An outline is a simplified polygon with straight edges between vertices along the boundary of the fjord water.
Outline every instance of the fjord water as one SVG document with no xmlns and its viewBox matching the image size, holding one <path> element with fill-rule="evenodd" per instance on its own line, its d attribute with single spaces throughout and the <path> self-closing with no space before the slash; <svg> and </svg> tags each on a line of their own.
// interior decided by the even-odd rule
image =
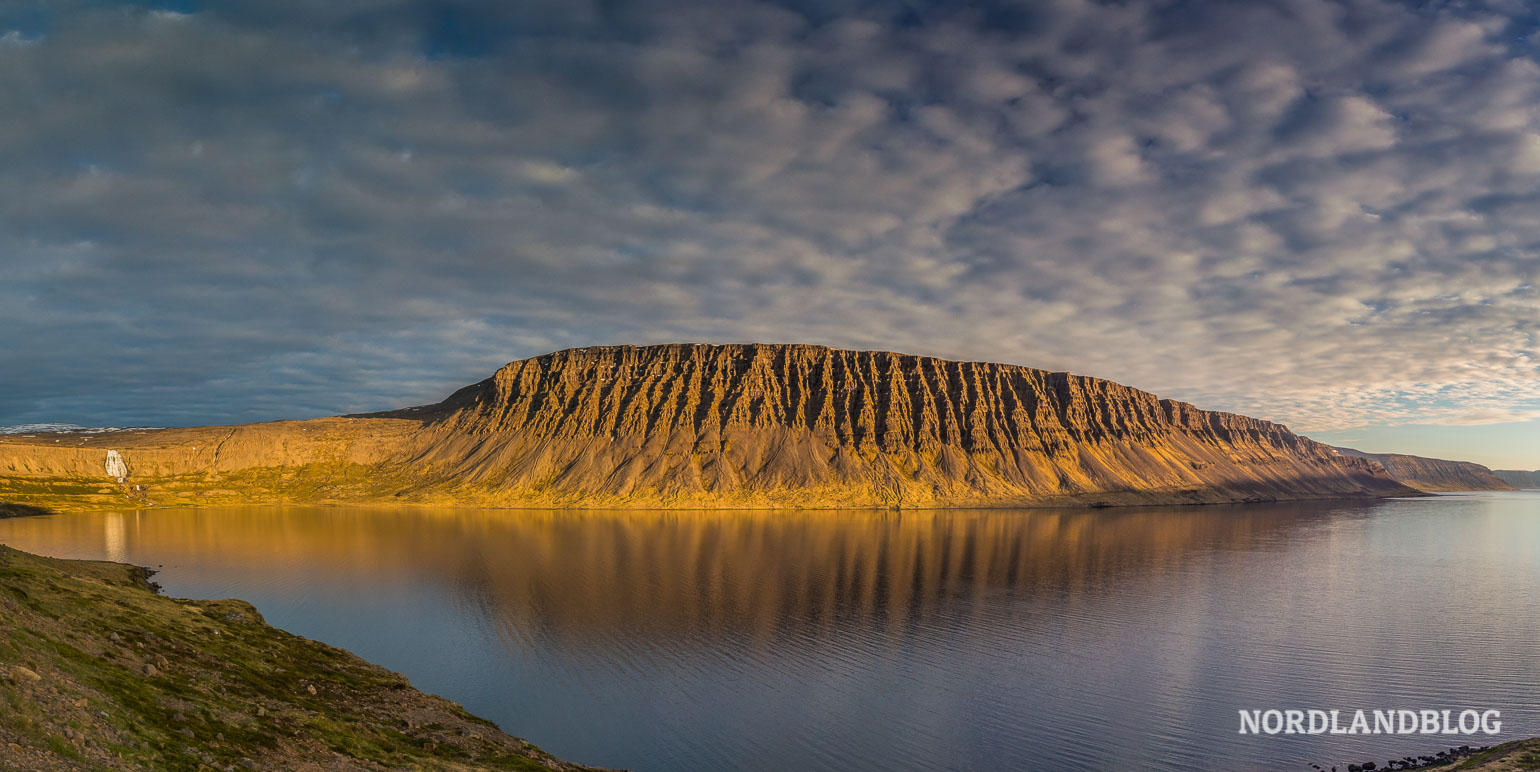
<svg viewBox="0 0 1540 772">
<path fill-rule="evenodd" d="M 1540 734 L 1540 493 L 1522 491 L 1385 501 L 1142 509 L 912 512 L 555 512 L 357 508 L 246 508 L 97 513 L 0 520 L 0 542 L 43 554 L 150 564 L 168 595 L 252 600 L 274 626 L 350 649 L 572 761 L 637 769 L 1302 769 L 1312 760 L 1328 767 Z M 1239 736 L 1242 709 L 1467 709 L 1502 710 L 1503 732 L 1498 737 Z"/>
</svg>

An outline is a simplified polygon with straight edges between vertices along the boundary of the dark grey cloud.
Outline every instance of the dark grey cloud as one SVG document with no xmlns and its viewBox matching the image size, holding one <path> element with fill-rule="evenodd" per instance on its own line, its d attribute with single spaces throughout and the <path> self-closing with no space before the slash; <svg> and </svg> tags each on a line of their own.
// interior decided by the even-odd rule
<svg viewBox="0 0 1540 772">
<path fill-rule="evenodd" d="M 0 422 L 189 423 L 316 415 L 430 401 L 510 360 L 574 344 L 685 340 L 802 341 L 1004 361 L 1091 374 L 1312 430 L 1391 422 L 1488 423 L 1540 416 L 1540 195 L 1540 76 L 1533 19 L 1522 3 L 1407 4 L 1381 1 L 924 3 L 598 2 L 238 2 L 158 6 L 0 1 L 0 263 Z"/>
</svg>

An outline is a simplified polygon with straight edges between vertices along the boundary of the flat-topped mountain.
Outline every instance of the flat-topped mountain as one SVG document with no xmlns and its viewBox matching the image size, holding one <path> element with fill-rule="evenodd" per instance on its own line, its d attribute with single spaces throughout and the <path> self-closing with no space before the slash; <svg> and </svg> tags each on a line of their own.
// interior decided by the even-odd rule
<svg viewBox="0 0 1540 772">
<path fill-rule="evenodd" d="M 1515 488 L 1487 467 L 1477 463 L 1428 458 L 1402 454 L 1383 454 L 1369 453 L 1339 446 L 1337 451 L 1347 455 L 1371 459 L 1381 464 L 1392 477 L 1406 485 L 1425 491 L 1457 491 L 1510 490 Z"/>
<path fill-rule="evenodd" d="M 909 507 L 1176 503 L 1408 495 L 1414 493 L 1367 459 L 1349 457 L 1267 421 L 1203 410 L 1104 380 L 1007 365 L 800 345 L 678 345 L 581 347 L 514 362 L 437 404 L 375 414 L 238 426 L 132 431 L 93 435 L 16 435 L 0 438 L 0 498 L 60 505 L 122 505 L 124 495 L 153 504 L 314 501 L 576 507 Z"/>
<path fill-rule="evenodd" d="M 1516 489 L 1529 489 L 1540 488 L 1540 471 L 1506 470 L 1494 470 L 1494 474 L 1505 483 Z"/>
</svg>

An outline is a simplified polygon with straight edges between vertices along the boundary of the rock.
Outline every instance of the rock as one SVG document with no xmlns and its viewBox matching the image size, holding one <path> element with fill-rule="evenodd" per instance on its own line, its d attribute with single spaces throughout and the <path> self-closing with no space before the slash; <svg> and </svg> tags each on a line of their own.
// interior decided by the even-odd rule
<svg viewBox="0 0 1540 772">
<path fill-rule="evenodd" d="M 1380 463 L 1393 478 L 1411 487 L 1426 491 L 1461 491 L 1508 490 L 1512 487 L 1487 467 L 1472 462 L 1454 461 L 1399 454 L 1385 454 L 1367 453 L 1349 448 L 1337 447 L 1338 451 L 1345 455 L 1366 458 Z"/>
<path fill-rule="evenodd" d="M 14 753 L 22 753 L 25 749 L 20 745 L 13 742 L 8 744 L 8 748 Z"/>
<path fill-rule="evenodd" d="M 159 675 L 160 671 L 154 664 L 148 663 L 143 665 L 142 670 L 143 674 L 148 677 L 154 677 Z"/>
<path fill-rule="evenodd" d="M 267 714 L 267 710 L 262 706 L 258 706 L 256 710 L 256 715 L 259 717 L 265 717 Z"/>
<path fill-rule="evenodd" d="M 20 666 L 12 666 L 10 670 L 10 679 L 13 683 L 20 684 L 37 682 L 41 680 L 41 676 L 35 672 L 27 668 Z"/>
<path fill-rule="evenodd" d="M 237 623 L 244 622 L 246 618 L 244 614 L 240 612 L 229 612 L 220 617 L 222 621 L 233 623 Z"/>
<path fill-rule="evenodd" d="M 188 738 L 191 739 L 195 738 L 195 733 L 189 728 L 184 727 L 179 729 L 179 733 Z"/>
<path fill-rule="evenodd" d="M 1203 410 L 1108 381 L 1003 364 L 951 361 L 886 352 L 836 350 L 818 345 L 721 345 L 608 346 L 566 350 L 509 364 L 488 379 L 422 411 L 440 416 L 414 458 L 468 477 L 496 479 L 505 489 L 569 503 L 596 499 L 619 472 L 646 458 L 645 473 L 627 475 L 626 507 L 795 499 L 799 505 L 934 505 L 957 501 L 1019 503 L 1074 496 L 1126 503 L 1161 479 L 1169 497 L 1205 501 L 1312 496 L 1410 495 L 1374 462 L 1347 457 L 1268 421 Z M 695 437 L 691 454 L 670 451 L 673 437 Z M 622 450 L 593 455 L 600 441 Z M 766 489 L 747 480 L 778 480 L 778 487 Z M 670 489 L 666 502 L 648 492 Z"/>
<path fill-rule="evenodd" d="M 115 632 L 111 632 L 108 636 L 109 641 L 116 643 L 120 643 L 122 639 L 119 633 Z"/>
<path fill-rule="evenodd" d="M 164 669 L 168 667 L 168 659 L 163 655 L 156 655 L 155 660 L 155 665 L 159 668 Z"/>
<path fill-rule="evenodd" d="M 310 433 L 317 423 L 278 422 L 219 429 L 221 436 L 240 436 L 221 457 L 220 472 L 327 462 L 339 456 L 380 469 L 382 478 L 409 484 L 410 497 L 484 505 L 656 508 L 734 507 L 849 507 L 1205 503 L 1310 498 L 1362 498 L 1413 494 L 1372 460 L 1345 456 L 1275 423 L 1196 407 L 1108 381 L 1006 364 L 954 361 L 876 351 L 848 351 L 808 345 L 680 345 L 573 348 L 512 363 L 434 405 L 370 416 L 378 420 L 328 419 L 325 443 Z M 157 451 L 156 473 L 191 480 L 212 471 L 208 454 L 195 452 L 216 430 L 176 430 L 139 435 L 166 448 Z M 372 501 L 403 489 L 398 484 L 321 476 L 308 481 L 330 498 Z M 53 457 L 58 449 L 17 443 L 6 448 L 16 463 L 48 469 L 39 483 L 64 478 L 68 459 Z M 232 503 L 269 495 L 254 489 L 231 494 Z M 187 494 L 221 490 L 211 476 Z"/>
<path fill-rule="evenodd" d="M 1512 487 L 1520 489 L 1527 489 L 1540 488 L 1540 471 L 1512 470 L 1494 470 L 1495 475 Z"/>
<path fill-rule="evenodd" d="M 81 698 L 73 702 L 73 706 L 79 708 L 84 708 L 88 706 L 88 698 Z"/>
<path fill-rule="evenodd" d="M 259 768 L 254 760 L 247 758 L 242 758 L 236 765 L 242 768 L 249 770 L 258 770 Z"/>
<path fill-rule="evenodd" d="M 307 685 L 306 689 L 308 693 L 313 696 L 317 694 L 317 688 L 313 685 Z"/>
</svg>

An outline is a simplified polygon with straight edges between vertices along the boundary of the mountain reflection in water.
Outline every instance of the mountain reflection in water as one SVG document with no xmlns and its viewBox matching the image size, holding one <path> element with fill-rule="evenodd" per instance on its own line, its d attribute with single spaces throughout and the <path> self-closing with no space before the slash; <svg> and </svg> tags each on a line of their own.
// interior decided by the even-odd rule
<svg viewBox="0 0 1540 772">
<path fill-rule="evenodd" d="M 1489 707 L 1504 710 L 1505 727 L 1536 726 L 1532 695 L 1540 615 L 1522 581 L 1532 580 L 1540 498 L 1513 495 L 1347 504 L 1291 504 L 1157 509 L 910 512 L 581 512 L 327 508 L 243 508 L 82 514 L 0 521 L 0 542 L 47 554 L 164 565 L 159 580 L 170 594 L 251 599 L 273 624 L 356 651 L 573 761 L 643 769 L 780 768 L 1256 768 L 1365 760 L 1466 743 L 1414 738 L 1237 737 L 1237 710 L 1251 708 Z"/>
</svg>

